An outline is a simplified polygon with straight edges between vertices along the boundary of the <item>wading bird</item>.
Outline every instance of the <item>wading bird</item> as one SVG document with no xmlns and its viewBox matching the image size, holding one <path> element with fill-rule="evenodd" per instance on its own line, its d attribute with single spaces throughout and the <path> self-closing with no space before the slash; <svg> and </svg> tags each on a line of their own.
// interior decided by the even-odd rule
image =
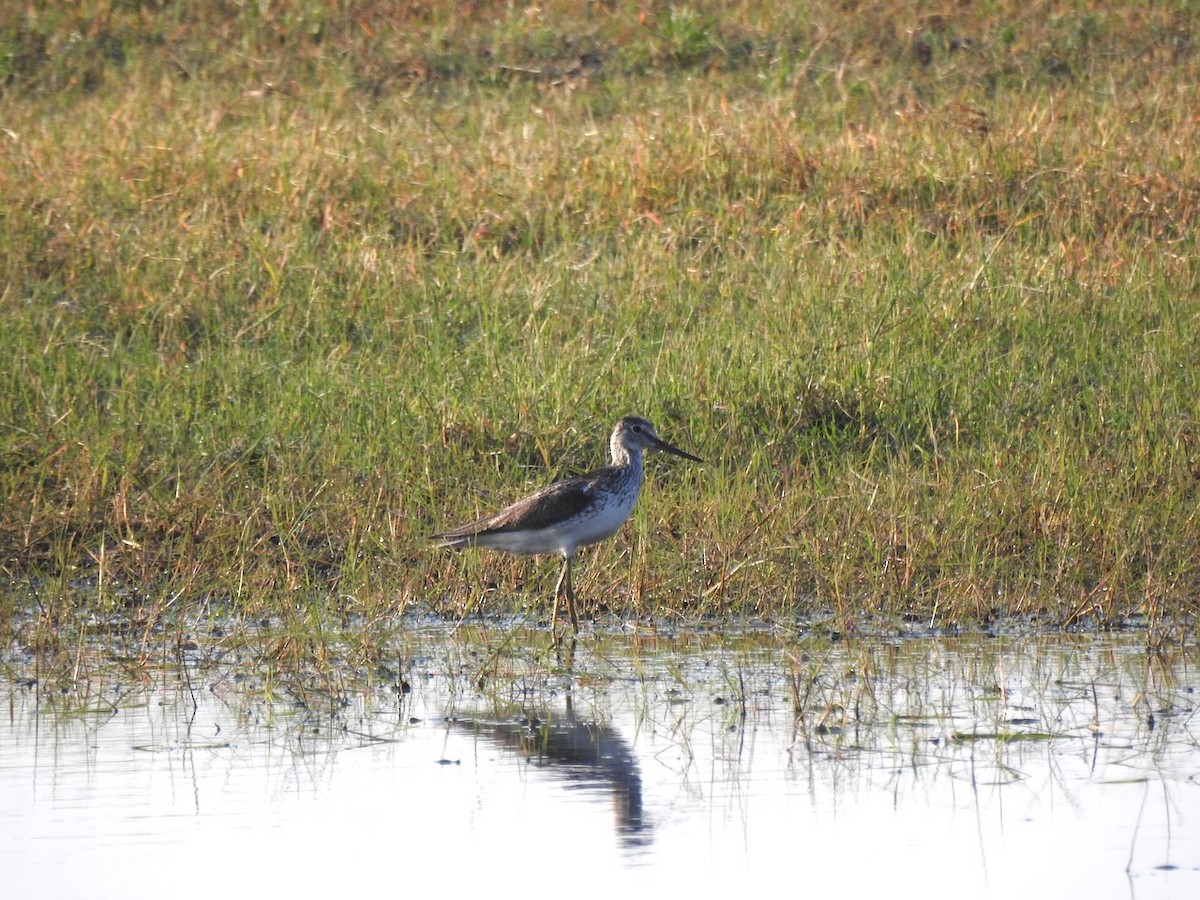
<svg viewBox="0 0 1200 900">
<path fill-rule="evenodd" d="M 660 439 L 653 425 L 645 419 L 631 416 L 620 419 L 610 436 L 611 464 L 594 472 L 556 482 L 499 511 L 478 520 L 431 536 L 439 547 L 459 549 L 475 546 L 526 555 L 557 553 L 563 557 L 563 566 L 555 590 L 551 626 L 552 631 L 557 621 L 560 595 L 565 594 L 573 629 L 577 634 L 579 626 L 572 580 L 572 561 L 577 549 L 600 541 L 614 534 L 630 516 L 644 480 L 642 451 L 649 449 L 664 451 L 697 462 L 702 460 Z"/>
</svg>

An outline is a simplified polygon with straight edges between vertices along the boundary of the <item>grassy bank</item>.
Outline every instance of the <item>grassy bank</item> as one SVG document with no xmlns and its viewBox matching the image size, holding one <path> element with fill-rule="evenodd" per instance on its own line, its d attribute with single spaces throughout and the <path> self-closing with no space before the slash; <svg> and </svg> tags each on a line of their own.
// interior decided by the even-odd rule
<svg viewBox="0 0 1200 900">
<path fill-rule="evenodd" d="M 1185 3 L 946 4 L 940 13 L 916 3 L 652 4 L 323 4 L 77 4 L 0 13 L 0 293 L 6 333 L 0 345 L 0 559 L 10 582 L 0 623 L 32 644 L 72 617 L 128 617 L 150 629 L 172 612 L 208 610 L 310 623 L 387 620 L 403 610 L 459 615 L 481 600 L 490 611 L 547 610 L 557 564 L 429 551 L 424 535 L 603 460 L 607 431 L 627 412 L 651 417 L 664 437 L 706 458 L 704 467 L 654 459 L 648 492 L 627 531 L 585 555 L 577 584 L 587 612 L 650 619 L 737 615 L 972 624 L 1016 616 L 1054 623 L 1179 622 L 1195 612 L 1200 579 L 1197 483 L 1200 476 L 1200 279 L 1195 232 L 1200 214 L 1200 11 Z"/>
</svg>

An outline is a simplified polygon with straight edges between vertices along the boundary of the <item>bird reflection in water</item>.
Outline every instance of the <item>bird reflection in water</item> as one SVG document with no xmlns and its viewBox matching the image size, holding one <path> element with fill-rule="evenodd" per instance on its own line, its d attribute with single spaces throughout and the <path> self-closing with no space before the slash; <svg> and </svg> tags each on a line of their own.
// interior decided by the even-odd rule
<svg viewBox="0 0 1200 900">
<path fill-rule="evenodd" d="M 610 727 L 595 722 L 577 720 L 568 701 L 566 714 L 542 718 L 523 713 L 504 720 L 457 719 L 456 724 L 490 740 L 503 749 L 552 776 L 566 781 L 570 787 L 609 795 L 612 799 L 617 835 L 622 847 L 631 849 L 649 845 L 651 829 L 644 814 L 642 783 L 639 766 L 628 742 Z"/>
</svg>

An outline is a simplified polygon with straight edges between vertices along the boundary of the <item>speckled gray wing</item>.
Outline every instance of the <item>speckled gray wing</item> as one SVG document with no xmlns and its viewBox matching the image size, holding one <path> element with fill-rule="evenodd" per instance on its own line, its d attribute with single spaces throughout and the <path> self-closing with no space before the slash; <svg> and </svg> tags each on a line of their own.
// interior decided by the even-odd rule
<svg viewBox="0 0 1200 900">
<path fill-rule="evenodd" d="M 432 536 L 432 540 L 445 542 L 449 546 L 466 546 L 477 536 L 515 531 L 534 531 L 553 526 L 580 514 L 595 501 L 595 485 L 598 480 L 602 480 L 607 470 L 600 471 L 554 483 L 497 512 L 470 523 Z"/>
</svg>

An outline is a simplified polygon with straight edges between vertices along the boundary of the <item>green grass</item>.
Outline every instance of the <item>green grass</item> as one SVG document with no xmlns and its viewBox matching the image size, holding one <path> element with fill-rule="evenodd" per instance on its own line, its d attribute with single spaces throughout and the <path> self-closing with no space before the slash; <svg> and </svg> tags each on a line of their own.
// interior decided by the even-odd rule
<svg viewBox="0 0 1200 900">
<path fill-rule="evenodd" d="M 1200 13 L 1189 4 L 992 3 L 928 13 L 926 4 L 582 4 L 443 4 L 295 3 L 78 3 L 0 12 L 0 295 L 6 328 L 0 347 L 0 562 L 11 583 L 0 603 L 0 624 L 32 647 L 75 617 L 126 616 L 150 630 L 180 611 L 278 617 L 302 630 L 352 622 L 384 623 L 403 610 L 456 616 L 470 610 L 547 612 L 557 564 L 429 551 L 424 535 L 603 460 L 607 432 L 621 414 L 644 414 L 706 465 L 653 461 L 651 485 L 627 531 L 585 555 L 577 585 L 588 613 L 658 620 L 723 617 L 969 625 L 1014 618 L 1058 624 L 1187 623 L 1196 611 L 1200 402 L 1198 229 Z"/>
</svg>

